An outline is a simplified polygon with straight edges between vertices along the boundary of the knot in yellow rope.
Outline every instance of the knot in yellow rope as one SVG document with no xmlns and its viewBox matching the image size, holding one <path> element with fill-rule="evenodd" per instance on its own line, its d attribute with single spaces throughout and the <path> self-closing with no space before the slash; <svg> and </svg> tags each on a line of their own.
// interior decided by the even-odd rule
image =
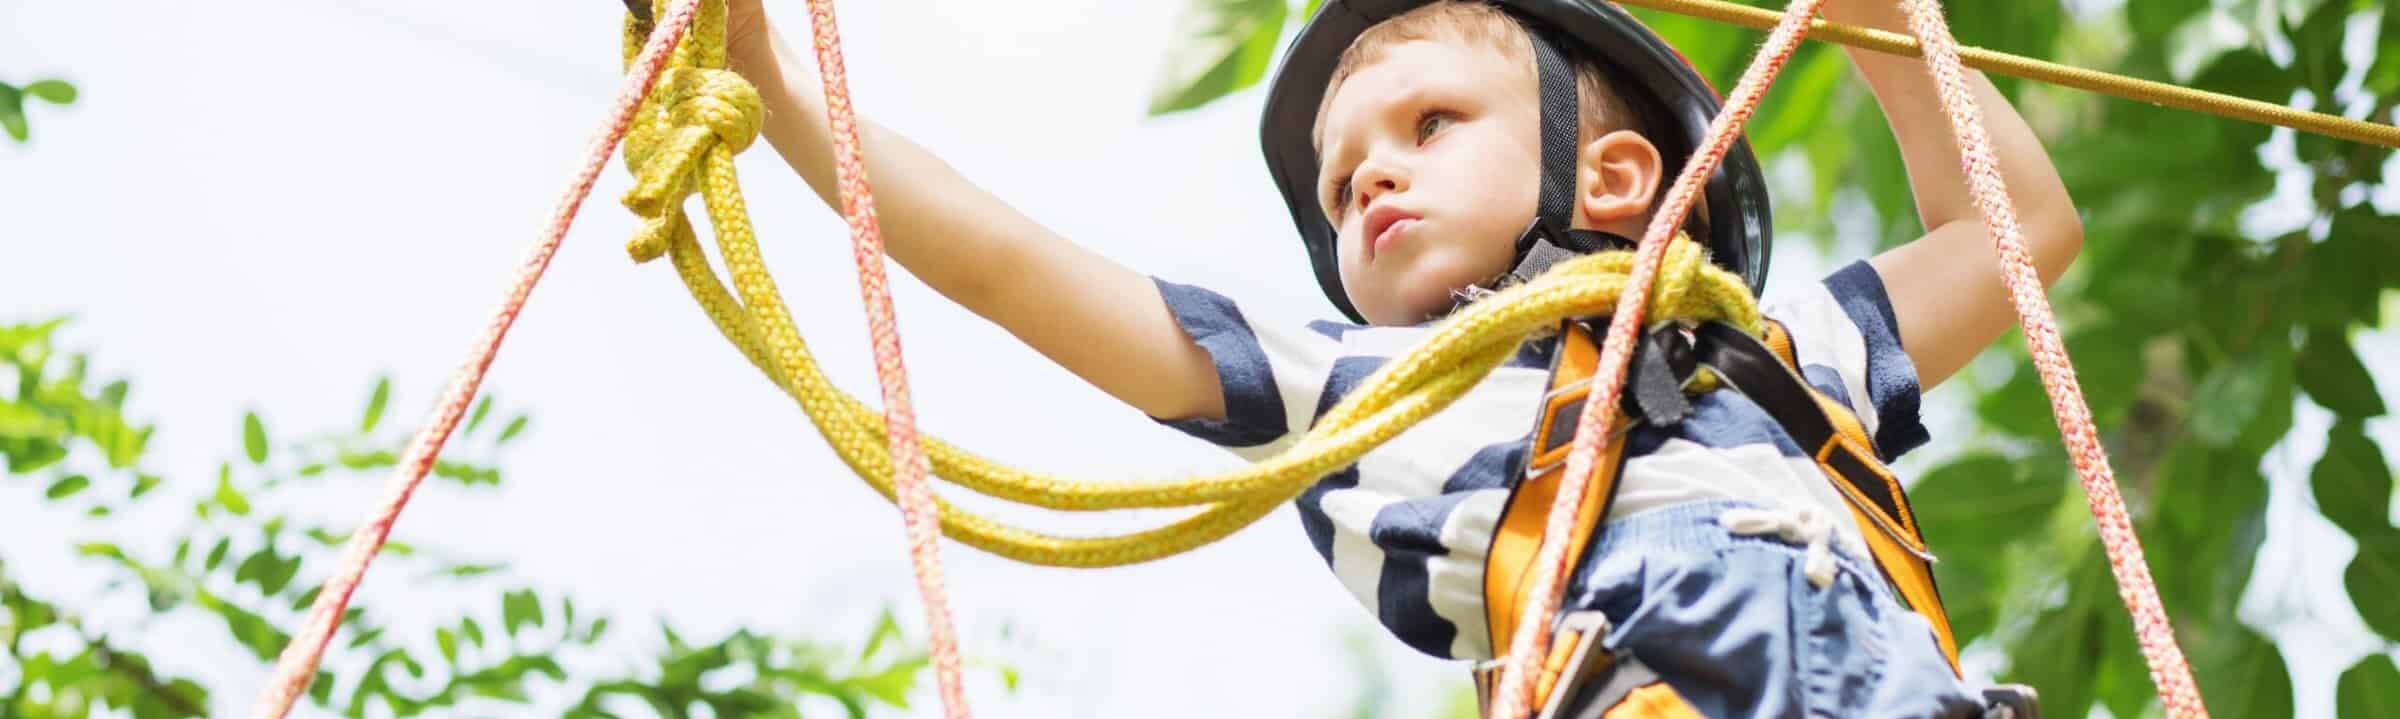
<svg viewBox="0 0 2400 719">
<path fill-rule="evenodd" d="M 732 155 L 748 148 L 759 134 L 764 112 L 762 100 L 754 86 L 734 72 L 719 68 L 680 66 L 665 69 L 649 105 L 639 116 L 637 128 L 627 135 L 625 156 L 637 179 L 622 202 L 646 221 L 627 248 L 636 261 L 647 261 L 663 254 L 680 216 L 680 203 L 705 182 L 703 166 L 720 159 L 729 166 Z M 729 169 L 722 182 L 731 183 Z"/>
</svg>

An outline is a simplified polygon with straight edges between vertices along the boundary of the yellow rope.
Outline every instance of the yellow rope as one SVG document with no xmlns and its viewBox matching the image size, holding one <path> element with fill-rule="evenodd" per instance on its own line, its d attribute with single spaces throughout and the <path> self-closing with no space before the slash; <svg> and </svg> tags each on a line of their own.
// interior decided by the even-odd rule
<svg viewBox="0 0 2400 719">
<path fill-rule="evenodd" d="M 2283 105 L 2082 68 L 1964 45 L 1958 49 L 1964 65 L 1991 72 L 2200 113 L 2291 128 L 2299 131 L 2400 150 L 2400 127 L 2292 108 Z M 1759 29 L 1773 28 L 1779 17 L 1775 11 L 1716 0 L 1615 0 L 1620 3 Z M 1913 36 L 1821 20 L 1814 20 L 1807 37 L 1873 51 L 1909 57 L 1922 57 L 1922 48 Z"/>
<path fill-rule="evenodd" d="M 1329 472 L 1335 471 L 1452 402 L 1517 351 L 1524 339 L 1565 317 L 1601 314 L 1612 309 L 1631 263 L 1630 252 L 1578 257 L 1535 280 L 1473 304 L 1438 325 L 1417 347 L 1378 370 L 1314 424 L 1294 446 L 1272 458 L 1224 473 L 1170 481 L 1092 482 L 1029 472 L 995 462 L 929 436 L 926 445 L 933 474 L 964 488 L 1014 503 L 1060 510 L 1197 507 L 1198 511 L 1161 527 L 1122 535 L 1082 537 L 1048 534 L 1015 527 L 941 503 L 943 532 L 959 541 L 1015 560 L 1059 566 L 1110 566 L 1158 559 L 1205 544 L 1248 525 Z M 627 250 L 638 262 L 665 254 L 711 321 L 748 359 L 797 402 L 846 465 L 889 500 L 893 491 L 881 416 L 873 408 L 833 386 L 814 361 L 764 264 L 736 179 L 732 156 L 755 138 L 762 113 L 755 89 L 724 67 L 722 9 L 704 11 L 626 139 L 626 157 L 638 180 L 624 202 L 644 220 Z M 1725 321 L 1756 332 L 1759 314 L 1741 278 L 1709 265 L 1703 247 L 1678 238 L 1656 291 L 1661 317 Z M 729 291 L 706 260 L 682 201 L 696 191 L 702 197 L 733 287 Z M 636 48 L 642 36 L 629 20 L 626 42 Z"/>
<path fill-rule="evenodd" d="M 1612 309 L 1630 266 L 1630 253 L 1602 253 L 1567 262 L 1541 277 L 1456 312 L 1406 354 L 1388 363 L 1317 421 L 1295 445 L 1274 457 L 1225 473 L 1170 481 L 1092 482 L 1034 473 L 998 463 L 929 436 L 926 445 L 933 474 L 966 489 L 1019 504 L 1069 511 L 1196 507 L 1196 512 L 1157 528 L 1120 535 L 1078 537 L 1042 533 L 1002 523 L 941 502 L 943 532 L 960 541 L 1011 559 L 1058 566 L 1111 566 L 1165 557 L 1214 541 L 1254 521 L 1328 472 L 1339 469 L 1455 400 L 1515 352 L 1524 339 L 1565 317 L 1597 315 Z M 732 156 L 754 141 L 763 113 L 756 90 L 725 67 L 723 9 L 713 1 L 694 26 L 626 138 L 626 159 L 638 180 L 623 201 L 644 220 L 627 250 L 639 262 L 666 255 L 711 321 L 748 359 L 796 401 L 851 470 L 889 500 L 893 477 L 878 411 L 835 387 L 819 370 L 764 264 L 736 179 Z M 2400 129 L 1966 47 L 1967 64 L 1995 72 L 2399 148 Z M 1661 317 L 1727 321 L 1755 332 L 1759 314 L 1741 279 L 1711 266 L 1696 243 L 1679 237 L 1671 249 L 1655 296 Z M 1632 4 L 1759 28 L 1773 25 L 1775 13 L 1713 0 L 1620 0 Z M 1818 20 L 1810 35 L 1891 54 L 1918 55 L 1914 38 Z M 729 291 L 706 260 L 682 202 L 700 193 L 733 286 Z M 646 35 L 638 20 L 627 18 L 626 51 L 629 60 Z"/>
</svg>

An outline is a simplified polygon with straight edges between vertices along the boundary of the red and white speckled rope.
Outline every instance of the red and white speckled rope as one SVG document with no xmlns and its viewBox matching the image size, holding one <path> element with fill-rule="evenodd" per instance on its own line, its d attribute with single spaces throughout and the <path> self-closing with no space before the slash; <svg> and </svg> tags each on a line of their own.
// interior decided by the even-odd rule
<svg viewBox="0 0 2400 719">
<path fill-rule="evenodd" d="M 1548 652 L 1551 627 L 1564 588 L 1565 554 L 1598 453 L 1616 418 L 1625 373 L 1667 246 L 1706 183 L 1739 136 L 1771 82 L 1796 49 L 1823 0 L 1794 0 L 1744 73 L 1700 145 L 1654 215 L 1639 246 L 1625 290 L 1619 296 L 1582 414 L 1557 496 L 1550 511 L 1533 569 L 1534 575 L 1504 665 L 1491 717 L 1515 719 L 1529 714 L 1533 680 Z"/>
<path fill-rule="evenodd" d="M 947 718 L 964 719 L 969 716 L 960 675 L 961 663 L 939 557 L 939 511 L 926 480 L 927 464 L 916 429 L 886 276 L 883 247 L 847 84 L 832 0 L 809 0 L 816 56 L 820 67 L 828 119 L 833 134 L 840 194 L 851 232 L 860 287 L 865 303 L 881 389 L 889 451 L 894 467 L 894 490 L 903 515 L 913 567 L 928 623 L 930 650 Z"/>
<path fill-rule="evenodd" d="M 303 619 L 303 625 L 283 650 L 268 685 L 253 708 L 254 718 L 282 719 L 314 678 L 323 652 L 366 569 L 383 546 L 399 514 L 435 460 L 442 445 L 466 411 L 503 340 L 560 245 L 575 216 L 667 60 L 696 15 L 701 0 L 679 0 L 658 24 L 623 83 L 602 128 L 588 143 L 583 163 L 554 209 L 543 235 L 523 262 L 499 308 L 472 347 L 468 361 L 453 376 L 436 405 L 435 412 L 407 444 L 385 494 L 366 522 L 351 535 L 338 564 Z"/>
<path fill-rule="evenodd" d="M 1979 109 L 1965 80 L 1958 48 L 1938 3 L 1928 0 L 1901 0 L 1950 120 L 1972 195 L 2000 258 L 2005 282 L 2066 446 L 2073 458 L 2123 601 L 2132 618 L 2153 682 L 2170 717 L 2196 719 L 2209 716 L 2160 599 L 2088 408 L 2026 245 Z"/>
</svg>

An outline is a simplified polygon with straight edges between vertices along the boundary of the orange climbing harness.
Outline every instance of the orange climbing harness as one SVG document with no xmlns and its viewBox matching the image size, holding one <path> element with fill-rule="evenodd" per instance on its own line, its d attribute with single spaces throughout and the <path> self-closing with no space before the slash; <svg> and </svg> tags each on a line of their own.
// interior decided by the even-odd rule
<svg viewBox="0 0 2400 719">
<path fill-rule="evenodd" d="M 1792 0 L 1641 241 L 1633 269 L 1596 354 L 1583 339 L 1593 369 L 1579 411 L 1570 392 L 1545 409 L 1542 456 L 1560 461 L 1512 503 L 1510 527 L 1495 539 L 1494 560 L 1505 550 L 1516 576 L 1496 595 L 1493 641 L 1506 649 L 1500 670 L 1483 679 L 1494 716 L 1521 717 L 1568 669 L 1609 664 L 1546 649 L 1570 548 L 1602 512 L 1612 465 L 1595 490 L 1595 469 L 1618 462 L 1607 451 L 1626 369 L 1670 236 L 1776 73 L 1808 30 L 1820 0 Z M 1940 90 L 1975 200 L 2002 260 L 2003 276 L 2088 499 L 2114 574 L 2167 713 L 2178 719 L 2208 716 L 2163 609 L 2022 238 L 1978 110 L 1964 81 L 1961 53 L 1934 0 L 1901 0 L 1916 42 L 1818 21 L 1836 40 L 1886 52 L 1921 53 Z M 253 712 L 262 719 L 280 719 L 305 690 L 351 595 L 452 428 L 459 422 L 514 320 L 556 251 L 582 202 L 669 58 L 697 17 L 704 0 L 659 0 L 654 29 L 633 60 L 602 129 L 492 318 L 399 460 L 385 495 L 345 546 L 338 564 L 285 649 Z M 919 587 L 926 601 L 937 676 L 948 717 L 966 716 L 936 553 L 934 496 L 924 487 L 924 455 L 917 444 L 882 268 L 882 252 L 846 87 L 830 0 L 810 0 L 815 47 L 825 83 L 843 198 L 874 338 L 897 500 L 906 516 Z M 1877 559 L 1910 604 L 1945 627 L 1914 526 L 1895 482 L 1887 506 L 1873 490 L 1890 480 L 1834 405 L 1822 407 L 1832 429 L 1819 444 L 1818 461 L 1835 475 L 1863 524 L 1881 521 L 1906 531 L 1866 531 Z M 2400 132 L 2387 125 L 2345 121 L 2212 94 L 2159 92 L 2160 102 L 2385 145 L 2400 144 Z M 1633 686 L 1605 717 L 1694 715 L 1664 684 Z M 1764 24 L 1757 12 L 1702 1 L 1625 0 L 1734 22 Z M 1976 50 L 1975 62 L 2002 72 L 2049 72 L 2054 67 Z M 2053 81 L 2099 90 L 2135 88 L 2068 72 Z M 1562 648 L 1588 644 L 1594 631 L 1567 618 Z M 1566 448 L 1553 432 L 1571 421 L 1575 429 Z M 1956 654 L 1946 627 L 1942 633 L 1945 653 Z"/>
<path fill-rule="evenodd" d="M 1766 411 L 1815 461 L 1845 500 L 1877 566 L 1906 606 L 1927 618 L 1944 655 L 1957 671 L 1957 644 L 1932 575 L 1929 551 L 1902 486 L 1876 456 L 1865 430 L 1848 407 L 1820 393 L 1801 379 L 1790 336 L 1779 322 L 1768 320 L 1759 339 L 1722 323 L 1705 323 L 1687 331 L 1674 325 L 1645 335 L 1636 351 L 1636 365 L 1659 365 L 1667 374 L 1643 380 L 1674 389 L 1703 368 L 1714 373 L 1722 390 L 1740 392 Z M 1486 617 L 1495 656 L 1513 656 L 1511 639 L 1519 627 L 1548 509 L 1556 505 L 1572 431 L 1594 392 L 1592 381 L 1599 355 L 1590 322 L 1565 322 L 1550 372 L 1550 382 L 1536 420 L 1525 473 L 1505 504 L 1489 552 L 1484 576 Z M 1563 619 L 1552 648 L 1544 654 L 1528 704 L 1548 717 L 1569 705 L 1571 692 L 1616 660 L 1595 645 L 1607 625 L 1596 613 L 1588 613 L 1581 625 Z M 1609 433 L 1581 496 L 1562 561 L 1574 568 L 1612 503 L 1624 469 L 1626 430 Z M 1502 664 L 1497 661 L 1478 668 L 1474 676 L 1488 713 Z M 1633 404 L 1656 401 L 1645 395 Z"/>
</svg>

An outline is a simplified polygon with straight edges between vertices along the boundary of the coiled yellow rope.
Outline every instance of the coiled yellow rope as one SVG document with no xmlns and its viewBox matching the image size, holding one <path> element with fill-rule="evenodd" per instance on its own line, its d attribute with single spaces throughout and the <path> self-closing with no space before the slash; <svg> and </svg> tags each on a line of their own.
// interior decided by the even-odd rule
<svg viewBox="0 0 2400 719">
<path fill-rule="evenodd" d="M 1631 261 L 1629 252 L 1595 254 L 1563 264 L 1542 277 L 1467 307 L 1443 322 L 1410 352 L 1388 363 L 1317 422 L 1296 445 L 1267 460 L 1221 474 L 1169 481 L 1092 482 L 1034 473 L 998 463 L 928 436 L 926 446 L 934 474 L 963 488 L 1024 505 L 1075 511 L 1198 506 L 1198 512 L 1160 527 L 1121 535 L 1078 537 L 1035 532 L 941 504 L 943 531 L 963 543 L 1013 559 L 1044 565 L 1090 567 L 1129 564 L 1168 556 L 1214 541 L 1248 525 L 1322 476 L 1343 466 L 1452 402 L 1513 354 L 1525 339 L 1567 317 L 1606 313 L 1613 307 Z M 893 496 L 892 473 L 879 413 L 836 387 L 820 371 L 764 265 L 735 175 L 733 155 L 753 141 L 762 115 L 756 90 L 724 67 L 723 16 L 703 14 L 626 140 L 626 157 L 638 180 L 624 202 L 645 220 L 627 249 L 638 262 L 665 254 L 711 321 L 756 366 L 796 401 L 846 464 L 887 499 Z M 1726 321 L 1755 332 L 1760 322 L 1754 301 L 1740 278 L 1710 265 L 1701 246 L 1681 238 L 1669 255 L 1656 298 L 1663 318 Z M 729 290 L 707 261 L 681 202 L 694 192 L 701 195 L 733 287 Z M 627 47 L 636 46 L 643 35 L 628 21 Z"/>
</svg>

